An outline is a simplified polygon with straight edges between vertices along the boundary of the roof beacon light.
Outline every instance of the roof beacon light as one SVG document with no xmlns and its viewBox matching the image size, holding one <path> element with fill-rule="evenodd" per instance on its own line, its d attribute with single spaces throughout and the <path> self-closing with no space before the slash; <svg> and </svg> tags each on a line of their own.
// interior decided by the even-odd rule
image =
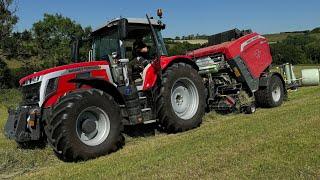
<svg viewBox="0 0 320 180">
<path fill-rule="evenodd" d="M 163 15 L 163 13 L 162 9 L 157 9 L 157 14 L 159 17 L 161 19 Z"/>
</svg>

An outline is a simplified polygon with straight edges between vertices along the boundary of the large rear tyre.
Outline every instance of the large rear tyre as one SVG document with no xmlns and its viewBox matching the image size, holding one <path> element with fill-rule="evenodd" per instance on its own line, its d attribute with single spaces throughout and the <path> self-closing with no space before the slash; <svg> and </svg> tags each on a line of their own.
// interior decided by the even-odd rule
<svg viewBox="0 0 320 180">
<path fill-rule="evenodd" d="M 268 86 L 262 89 L 259 89 L 255 94 L 256 101 L 259 106 L 268 108 L 277 107 L 281 105 L 283 103 L 285 91 L 284 90 L 284 86 L 281 80 L 278 76 L 274 75 L 270 77 Z"/>
<path fill-rule="evenodd" d="M 122 119 L 119 107 L 111 96 L 99 90 L 92 89 L 90 90 L 80 90 L 69 94 L 61 98 L 60 100 L 53 108 L 51 116 L 47 121 L 45 128 L 49 143 L 53 148 L 57 156 L 64 161 L 75 161 L 92 159 L 115 151 L 123 145 L 124 139 L 121 132 L 123 128 L 121 123 Z"/>
<path fill-rule="evenodd" d="M 167 132 L 172 133 L 185 131 L 199 126 L 202 122 L 203 117 L 205 112 L 205 88 L 201 78 L 198 74 L 196 70 L 189 65 L 184 63 L 178 63 L 172 65 L 164 72 L 160 89 L 158 95 L 156 99 L 157 111 L 160 125 L 164 128 Z"/>
<path fill-rule="evenodd" d="M 16 141 L 18 148 L 23 149 L 42 149 L 46 147 L 46 141 L 44 140 L 39 140 L 35 141 L 31 141 L 21 142 Z"/>
</svg>

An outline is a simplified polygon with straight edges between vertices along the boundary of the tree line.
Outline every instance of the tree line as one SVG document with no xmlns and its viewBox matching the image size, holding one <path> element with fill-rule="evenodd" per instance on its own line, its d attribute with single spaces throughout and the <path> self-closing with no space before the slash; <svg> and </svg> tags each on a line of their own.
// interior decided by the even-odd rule
<svg viewBox="0 0 320 180">
<path fill-rule="evenodd" d="M 17 7 L 14 4 L 14 0 L 0 0 L 0 88 L 7 88 L 18 87 L 18 82 L 20 78 L 37 71 L 52 67 L 71 63 L 71 48 L 72 42 L 76 39 L 88 39 L 92 30 L 91 27 L 83 27 L 78 23 L 67 17 L 65 17 L 60 14 L 44 14 L 42 19 L 34 23 L 30 29 L 19 32 L 12 31 L 19 20 L 16 14 Z M 319 39 L 320 27 L 301 35 L 289 36 L 283 41 L 270 45 L 274 63 L 279 64 L 287 62 L 295 64 L 307 64 L 320 63 L 320 46 Z M 171 38 L 166 38 L 167 46 L 169 55 L 184 54 L 188 51 L 196 49 L 206 45 L 192 44 L 186 42 L 180 42 L 170 41 Z M 87 60 L 87 53 L 90 48 L 90 41 L 84 41 L 81 47 L 79 60 Z M 207 38 L 207 35 L 192 35 L 174 38 L 175 40 L 182 39 L 186 40 L 195 39 L 202 39 Z M 23 65 L 16 68 L 9 68 L 6 62 L 18 62 Z"/>
<path fill-rule="evenodd" d="M 27 75 L 37 71 L 52 67 L 71 63 L 71 44 L 76 39 L 84 39 L 88 38 L 91 32 L 91 27 L 83 27 L 78 23 L 67 17 L 65 17 L 60 14 L 44 14 L 43 19 L 33 24 L 31 29 L 20 32 L 14 32 L 13 29 L 19 19 L 15 13 L 17 8 L 14 5 L 13 0 L 0 0 L 0 88 L 6 88 L 17 87 L 19 79 Z M 84 60 L 90 47 L 89 43 L 84 42 L 80 51 L 80 59 Z M 23 65 L 21 67 L 10 70 L 5 62 L 12 61 Z"/>
<path fill-rule="evenodd" d="M 317 28 L 313 30 L 312 31 L 297 35 L 289 35 L 285 40 L 270 45 L 271 51 L 273 58 L 273 63 L 278 64 L 288 63 L 297 64 L 320 64 L 320 28 Z"/>
</svg>

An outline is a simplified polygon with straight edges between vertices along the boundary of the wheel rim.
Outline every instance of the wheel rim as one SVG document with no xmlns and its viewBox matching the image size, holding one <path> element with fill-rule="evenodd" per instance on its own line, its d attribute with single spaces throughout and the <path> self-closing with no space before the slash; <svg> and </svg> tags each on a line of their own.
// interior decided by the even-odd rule
<svg viewBox="0 0 320 180">
<path fill-rule="evenodd" d="M 276 86 L 273 90 L 272 93 L 272 97 L 274 101 L 274 102 L 278 102 L 280 100 L 281 96 L 281 90 L 280 86 Z"/>
<path fill-rule="evenodd" d="M 79 115 L 77 119 L 76 125 L 77 125 L 76 129 L 78 137 L 80 141 L 89 146 L 95 146 L 100 144 L 105 141 L 109 134 L 110 130 L 110 121 L 108 116 L 106 112 L 100 108 L 93 106 L 94 107 L 89 107 L 83 110 Z"/>
<path fill-rule="evenodd" d="M 199 97 L 197 89 L 195 85 L 190 79 L 186 78 L 179 78 L 174 84 L 171 90 L 171 104 L 176 115 L 182 119 L 185 120 L 191 119 L 196 113 L 199 105 Z"/>
</svg>

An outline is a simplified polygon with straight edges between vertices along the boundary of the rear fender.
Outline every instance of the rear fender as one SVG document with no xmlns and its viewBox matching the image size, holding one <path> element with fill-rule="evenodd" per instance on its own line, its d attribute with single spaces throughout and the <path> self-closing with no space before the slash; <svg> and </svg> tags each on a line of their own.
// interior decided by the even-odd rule
<svg viewBox="0 0 320 180">
<path fill-rule="evenodd" d="M 196 69 L 198 72 L 199 68 L 194 61 L 193 62 L 189 56 L 184 56 L 180 55 L 182 56 L 161 57 L 161 70 L 164 71 L 173 64 L 178 63 L 185 63 L 190 65 L 195 69 Z M 151 63 L 144 69 L 143 74 L 143 90 L 147 90 L 151 89 L 155 85 L 158 78 L 157 69 L 156 71 L 155 63 Z"/>
<path fill-rule="evenodd" d="M 268 72 L 270 73 L 265 73 L 260 77 L 259 82 L 259 87 L 265 87 L 269 86 L 270 80 L 272 76 L 278 76 L 281 80 L 285 88 L 285 82 L 281 74 L 277 72 Z"/>
</svg>

